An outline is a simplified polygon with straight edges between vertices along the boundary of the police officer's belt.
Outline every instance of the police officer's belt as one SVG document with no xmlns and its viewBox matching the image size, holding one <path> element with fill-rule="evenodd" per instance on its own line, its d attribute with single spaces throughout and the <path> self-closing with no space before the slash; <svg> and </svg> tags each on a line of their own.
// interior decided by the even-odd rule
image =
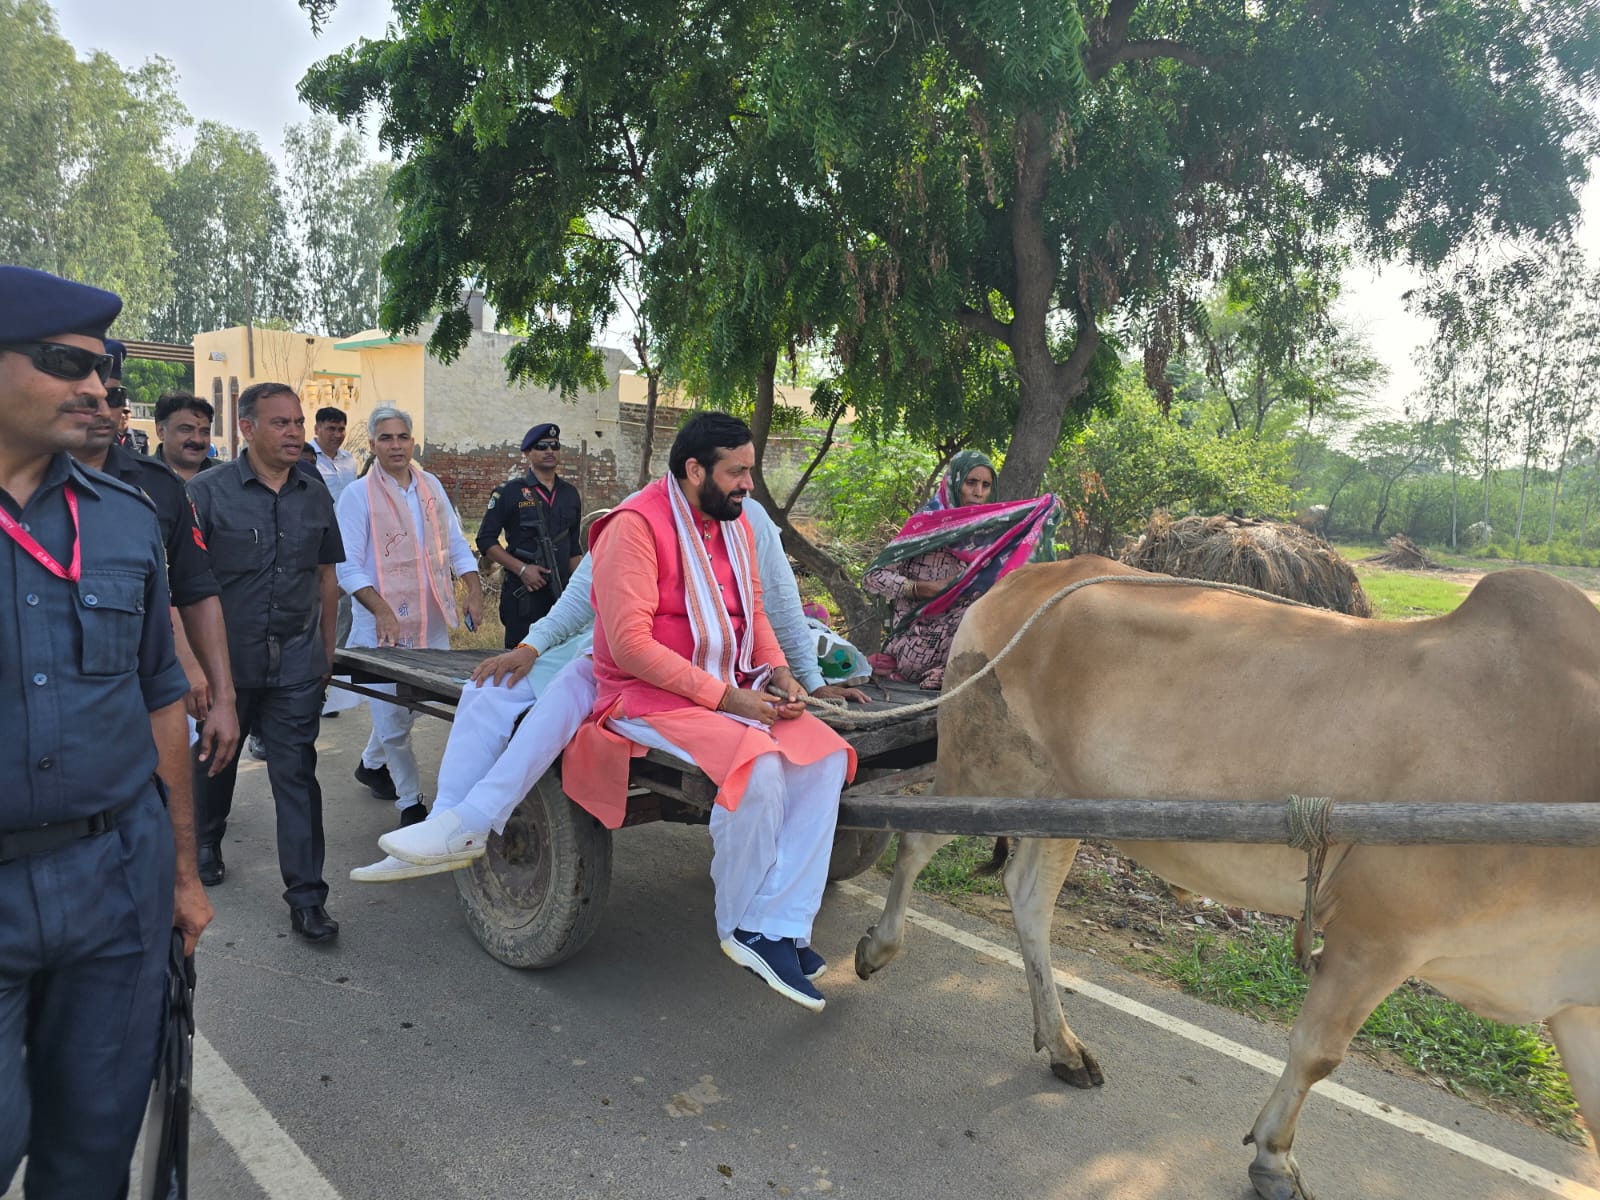
<svg viewBox="0 0 1600 1200">
<path fill-rule="evenodd" d="M 0 863 L 59 848 L 76 840 L 109 832 L 116 827 L 118 813 L 122 805 L 84 818 L 50 824 L 34 828 L 0 833 Z"/>
</svg>

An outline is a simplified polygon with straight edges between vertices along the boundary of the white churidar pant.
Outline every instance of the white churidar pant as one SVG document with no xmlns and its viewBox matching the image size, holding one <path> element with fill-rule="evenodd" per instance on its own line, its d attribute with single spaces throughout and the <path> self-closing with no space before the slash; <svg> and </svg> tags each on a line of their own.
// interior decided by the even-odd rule
<svg viewBox="0 0 1600 1200">
<path fill-rule="evenodd" d="M 371 733 L 362 754 L 363 765 L 373 769 L 386 764 L 397 793 L 395 807 L 402 810 L 421 801 L 421 785 L 420 774 L 410 737 L 416 714 L 411 709 L 395 704 L 374 701 L 368 704 L 371 717 Z M 398 684 L 373 683 L 368 685 L 373 690 L 395 696 Z"/>
<path fill-rule="evenodd" d="M 719 939 L 728 939 L 736 928 L 760 933 L 770 938 L 793 937 L 803 946 L 809 943 L 814 918 L 821 905 L 834 838 L 839 800 L 848 767 L 848 754 L 843 749 L 805 767 L 790 763 L 777 751 L 756 758 L 739 808 L 732 813 L 720 805 L 713 806 L 710 822 L 713 851 L 711 871 L 715 892 L 715 917 Z M 613 719 L 609 727 L 638 743 L 693 762 L 692 756 L 673 744 L 642 719 Z"/>
<path fill-rule="evenodd" d="M 439 770 L 435 812 L 455 810 L 467 830 L 502 832 L 506 821 L 536 782 L 560 755 L 594 707 L 596 691 L 592 657 L 581 654 L 560 670 L 537 698 L 528 676 L 511 687 L 465 685 Z M 519 727 L 515 724 L 524 711 L 529 713 Z"/>
</svg>

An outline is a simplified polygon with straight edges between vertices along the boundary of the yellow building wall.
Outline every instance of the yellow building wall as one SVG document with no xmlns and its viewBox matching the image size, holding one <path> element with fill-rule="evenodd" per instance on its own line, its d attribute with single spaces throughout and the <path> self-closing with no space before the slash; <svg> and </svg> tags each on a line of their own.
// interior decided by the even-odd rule
<svg viewBox="0 0 1600 1200">
<path fill-rule="evenodd" d="M 194 339 L 196 394 L 218 409 L 214 438 L 221 456 L 236 458 L 240 445 L 237 423 L 237 396 L 255 383 L 271 381 L 287 383 L 300 395 L 309 422 L 317 408 L 328 404 L 351 412 L 361 401 L 364 389 L 359 355 L 335 349 L 336 339 L 294 331 L 236 327 L 198 334 Z"/>
</svg>

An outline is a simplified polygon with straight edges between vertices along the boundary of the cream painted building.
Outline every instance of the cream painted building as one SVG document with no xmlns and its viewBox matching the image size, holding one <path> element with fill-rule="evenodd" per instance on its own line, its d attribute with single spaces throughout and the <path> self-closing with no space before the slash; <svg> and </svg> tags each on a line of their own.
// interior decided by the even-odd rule
<svg viewBox="0 0 1600 1200">
<path fill-rule="evenodd" d="M 354 413 L 363 399 L 360 356 L 337 348 L 335 339 L 293 331 L 239 327 L 198 334 L 193 340 L 195 392 L 216 409 L 215 441 L 221 457 L 236 458 L 240 447 L 237 417 L 237 397 L 255 383 L 272 381 L 290 384 L 301 396 L 309 418 L 319 406 L 330 405 Z"/>
</svg>

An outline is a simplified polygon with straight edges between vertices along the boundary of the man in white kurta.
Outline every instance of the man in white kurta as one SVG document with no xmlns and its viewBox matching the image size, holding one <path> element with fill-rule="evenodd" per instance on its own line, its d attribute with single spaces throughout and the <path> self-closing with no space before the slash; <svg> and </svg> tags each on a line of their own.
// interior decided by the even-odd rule
<svg viewBox="0 0 1600 1200">
<path fill-rule="evenodd" d="M 375 410 L 368 422 L 375 462 L 367 477 L 344 489 L 337 506 L 341 535 L 349 537 L 345 561 L 339 565 L 338 583 L 355 601 L 349 646 L 449 649 L 449 629 L 457 623 L 452 574 L 465 583 L 464 614 L 473 625 L 482 617 L 482 596 L 476 556 L 438 479 L 412 463 L 415 446 L 408 414 L 386 407 Z M 362 761 L 368 770 L 386 762 L 394 783 L 402 824 L 416 823 L 426 817 L 417 762 L 409 740 L 415 713 L 403 706 L 372 702 L 372 734 Z M 379 687 L 393 694 L 393 684 Z"/>
<path fill-rule="evenodd" d="M 483 662 L 463 690 L 439 772 L 436 800 L 426 822 L 384 834 L 379 844 L 391 858 L 351 875 L 361 881 L 395 880 L 462 866 L 481 854 L 489 831 L 500 831 L 531 788 L 559 756 L 595 703 L 596 691 L 591 654 L 593 640 L 592 559 L 586 556 L 549 614 L 533 625 L 519 647 Z M 757 504 L 748 500 L 744 507 L 755 535 L 756 561 L 774 631 L 794 674 L 813 696 L 866 702 L 859 690 L 826 685 L 819 668 L 815 637 L 805 619 L 798 590 L 775 523 Z"/>
</svg>

